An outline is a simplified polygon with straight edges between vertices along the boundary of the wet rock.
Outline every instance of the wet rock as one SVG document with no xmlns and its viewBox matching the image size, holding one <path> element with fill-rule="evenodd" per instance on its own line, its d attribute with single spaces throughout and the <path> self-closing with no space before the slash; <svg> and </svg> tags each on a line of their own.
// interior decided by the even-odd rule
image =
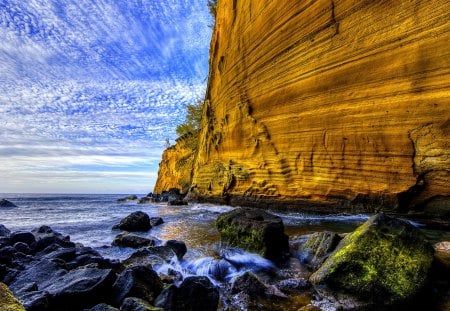
<svg viewBox="0 0 450 311">
<path fill-rule="evenodd" d="M 284 233 L 284 226 L 280 217 L 273 215 L 262 210 L 250 208 L 240 208 L 221 214 L 217 219 L 216 224 L 221 236 L 222 242 L 233 246 L 240 247 L 246 250 L 256 252 L 260 254 L 264 257 L 274 261 L 279 261 L 286 257 L 289 249 L 288 238 Z"/>
<path fill-rule="evenodd" d="M 5 311 L 25 311 L 25 309 L 23 306 L 4 283 L 0 283 L 0 310 Z"/>
<path fill-rule="evenodd" d="M 20 294 L 20 299 L 22 302 L 24 306 L 27 311 L 37 311 L 50 310 L 50 295 L 48 292 L 42 291 L 34 291 L 30 292 L 24 292 Z"/>
<path fill-rule="evenodd" d="M 138 200 L 138 197 L 135 195 L 131 195 L 129 196 L 117 199 L 118 204 L 119 203 L 130 202 Z"/>
<path fill-rule="evenodd" d="M 8 200 L 4 199 L 1 199 L 0 202 L 0 208 L 10 208 L 17 207 L 16 205 Z"/>
<path fill-rule="evenodd" d="M 108 259 L 101 256 L 98 252 L 93 249 L 89 247 L 77 247 L 76 250 L 75 258 L 67 262 L 66 265 L 67 269 L 71 270 L 86 266 L 97 267 L 101 269 L 111 269 L 116 270 L 120 265 L 118 261 Z"/>
<path fill-rule="evenodd" d="M 437 262 L 449 272 L 450 272 L 450 241 L 443 241 L 433 245 L 435 252 L 435 258 Z"/>
<path fill-rule="evenodd" d="M 150 267 L 167 263 L 171 261 L 176 255 L 174 251 L 170 247 L 166 246 L 154 246 L 138 250 L 131 255 L 131 256 L 122 262 L 126 266 L 131 266 L 142 265 Z"/>
<path fill-rule="evenodd" d="M 311 267 L 314 271 L 318 269 L 330 254 L 336 247 L 342 238 L 335 232 L 324 231 L 322 232 L 317 232 L 312 234 L 300 248 L 297 253 L 299 258 L 301 258 L 302 262 L 306 264 Z"/>
<path fill-rule="evenodd" d="M 146 196 L 148 197 L 143 197 L 139 199 L 137 203 L 140 204 L 150 204 L 155 202 L 155 198 L 151 197 L 150 197 Z"/>
<path fill-rule="evenodd" d="M 150 217 L 150 223 L 152 227 L 154 227 L 160 225 L 164 223 L 163 219 L 160 217 Z"/>
<path fill-rule="evenodd" d="M 15 246 L 13 246 L 16 252 L 20 252 L 25 254 L 29 254 L 31 251 L 30 247 L 26 244 L 22 242 L 18 242 L 13 245 Z"/>
<path fill-rule="evenodd" d="M 189 262 L 186 267 L 186 268 L 190 273 L 198 275 L 207 275 L 219 281 L 223 281 L 229 278 L 238 271 L 233 265 L 224 259 L 218 259 L 210 257 L 204 257 Z"/>
<path fill-rule="evenodd" d="M 112 243 L 113 246 L 127 247 L 134 248 L 139 248 L 149 246 L 153 246 L 157 243 L 154 239 L 150 239 L 135 235 L 136 234 L 128 233 L 123 233 L 118 235 L 117 235 Z"/>
<path fill-rule="evenodd" d="M 101 303 L 89 309 L 85 309 L 84 311 L 118 311 L 120 310 L 109 305 L 104 303 Z"/>
<path fill-rule="evenodd" d="M 0 224 L 0 237 L 9 237 L 11 233 L 11 231 L 2 224 Z"/>
<path fill-rule="evenodd" d="M 178 288 L 174 285 L 167 287 L 155 301 L 155 306 L 163 308 L 166 311 L 195 311 L 199 310 L 206 311 L 216 311 L 219 303 L 219 291 L 211 282 L 207 277 L 201 276 L 194 276 L 190 277 L 187 277 Z"/>
<path fill-rule="evenodd" d="M 276 285 L 280 290 L 286 293 L 290 293 L 296 291 L 304 290 L 310 288 L 311 284 L 305 279 L 301 279 L 293 278 L 291 279 L 287 279 L 279 281 Z"/>
<path fill-rule="evenodd" d="M 77 251 L 76 248 L 57 248 L 57 249 L 42 256 L 44 258 L 50 260 L 59 259 L 64 261 L 65 262 L 69 262 L 75 259 Z"/>
<path fill-rule="evenodd" d="M 182 241 L 176 240 L 168 240 L 165 244 L 165 246 L 167 246 L 171 248 L 175 253 L 177 256 L 178 260 L 181 260 L 185 254 L 186 254 L 187 250 L 186 244 Z"/>
<path fill-rule="evenodd" d="M 123 219 L 122 219 L 118 225 L 113 227 L 113 229 L 118 229 L 126 231 L 147 231 L 151 229 L 150 219 L 148 215 L 148 214 L 145 213 L 141 211 L 137 211 L 132 213 Z"/>
<path fill-rule="evenodd" d="M 266 292 L 267 286 L 260 281 L 256 275 L 248 271 L 243 274 L 235 278 L 232 283 L 231 288 L 231 293 L 234 294 L 242 292 L 251 296 L 252 297 L 264 297 Z"/>
<path fill-rule="evenodd" d="M 365 223 L 343 239 L 339 244 L 336 249 L 318 270 L 311 276 L 310 281 L 315 285 L 321 296 L 333 301 L 333 303 L 347 308 L 353 305 L 357 306 L 362 304 L 397 305 L 417 295 L 426 283 L 433 259 L 433 249 L 423 236 L 420 231 L 407 222 L 390 217 L 383 214 L 378 214 L 373 216 Z"/>
<path fill-rule="evenodd" d="M 34 251 L 36 252 L 40 252 L 51 246 L 59 246 L 63 248 L 71 248 L 75 247 L 75 243 L 68 241 L 63 237 L 53 236 L 46 236 L 48 237 L 43 237 L 38 239 L 33 246 Z"/>
<path fill-rule="evenodd" d="M 20 242 L 27 244 L 29 246 L 34 245 L 32 244 L 36 242 L 35 236 L 32 233 L 23 231 L 18 231 L 20 232 L 15 232 L 10 235 L 10 241 L 11 245 L 15 245 L 13 244 Z"/>
<path fill-rule="evenodd" d="M 167 205 L 168 204 L 170 206 L 184 206 L 189 204 L 186 201 L 182 200 L 171 200 L 173 201 L 168 201 Z"/>
<path fill-rule="evenodd" d="M 1 248 L 0 249 L 0 263 L 3 264 L 10 265 L 13 259 L 13 256 L 15 252 L 15 249 L 11 246 L 5 246 Z"/>
<path fill-rule="evenodd" d="M 125 299 L 120 309 L 122 311 L 164 311 L 163 309 L 159 308 L 153 306 L 145 300 L 133 297 L 130 297 Z"/>
<path fill-rule="evenodd" d="M 121 273 L 113 287 L 115 300 L 119 305 L 128 297 L 136 297 L 152 302 L 161 292 L 163 288 L 163 285 L 156 272 L 146 266 L 135 266 L 128 268 Z"/>
</svg>

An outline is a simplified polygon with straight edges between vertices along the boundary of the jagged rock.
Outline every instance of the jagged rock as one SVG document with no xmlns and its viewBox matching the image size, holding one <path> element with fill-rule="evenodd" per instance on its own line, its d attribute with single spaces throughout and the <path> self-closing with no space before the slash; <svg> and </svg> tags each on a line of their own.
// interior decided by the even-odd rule
<svg viewBox="0 0 450 311">
<path fill-rule="evenodd" d="M 177 256 L 178 260 L 181 260 L 185 254 L 186 254 L 187 250 L 186 244 L 182 241 L 176 240 L 168 240 L 167 242 L 166 240 L 165 246 L 167 246 L 171 248 L 175 253 Z"/>
<path fill-rule="evenodd" d="M 313 270 L 317 270 L 329 255 L 336 247 L 342 238 L 335 232 L 324 231 L 322 232 L 316 232 L 311 235 L 300 248 L 298 251 L 298 255 L 302 260 L 302 262 L 312 267 Z"/>
<path fill-rule="evenodd" d="M 232 283 L 231 288 L 231 293 L 234 294 L 242 292 L 252 297 L 264 297 L 267 289 L 266 285 L 260 281 L 256 275 L 248 271 L 243 274 L 235 278 Z"/>
<path fill-rule="evenodd" d="M 359 302 L 380 305 L 397 305 L 417 295 L 426 283 L 433 260 L 433 250 L 420 231 L 407 222 L 389 217 L 383 214 L 378 214 L 373 216 L 365 223 L 343 239 L 334 251 L 317 271 L 310 277 L 310 281 L 315 285 L 317 289 L 323 296 L 327 296 L 327 289 L 336 292 L 332 295 L 336 301 L 335 304 L 339 305 L 340 301 L 345 301 L 343 305 L 353 304 L 357 306 Z"/>
<path fill-rule="evenodd" d="M 23 306 L 17 299 L 5 284 L 1 283 L 0 284 L 0 310 L 5 311 L 25 311 L 25 309 Z"/>
<path fill-rule="evenodd" d="M 199 310 L 206 311 L 216 311 L 219 303 L 219 291 L 211 282 L 207 277 L 201 276 L 193 276 L 191 277 L 187 277 L 178 288 L 174 285 L 171 285 L 163 290 L 163 291 L 158 297 L 155 302 L 155 306 L 163 308 L 166 311 L 195 311 Z"/>
<path fill-rule="evenodd" d="M 0 237 L 9 237 L 11 233 L 11 231 L 2 224 L 0 224 Z"/>
<path fill-rule="evenodd" d="M 0 208 L 8 208 L 17 207 L 16 205 L 8 200 L 4 199 L 1 199 L 0 202 Z"/>
<path fill-rule="evenodd" d="M 120 311 L 164 311 L 163 309 L 159 308 L 153 306 L 145 300 L 133 297 L 130 297 L 125 299 L 120 309 Z"/>
<path fill-rule="evenodd" d="M 160 294 L 163 289 L 163 284 L 155 271 L 146 266 L 133 266 L 123 271 L 119 276 L 113 288 L 114 290 L 114 295 L 116 303 L 120 304 L 128 297 L 135 297 L 143 299 L 152 303 L 156 297 Z"/>
<path fill-rule="evenodd" d="M 16 243 L 21 242 L 27 244 L 28 246 L 32 246 L 36 241 L 35 237 L 32 233 L 23 231 L 18 231 L 20 232 L 15 232 L 10 235 L 10 242 L 13 246 Z"/>
<path fill-rule="evenodd" d="M 117 235 L 112 243 L 113 246 L 127 247 L 134 248 L 139 248 L 149 246 L 154 246 L 156 243 L 154 239 L 150 239 L 146 238 L 130 233 L 122 233 L 118 235 Z"/>
<path fill-rule="evenodd" d="M 133 201 L 137 201 L 138 199 L 139 198 L 135 195 L 132 195 L 122 198 L 117 199 L 117 202 L 120 203 L 128 202 Z"/>
<path fill-rule="evenodd" d="M 164 223 L 163 219 L 160 217 L 150 217 L 150 223 L 152 227 L 160 225 Z"/>
<path fill-rule="evenodd" d="M 101 303 L 89 309 L 85 309 L 84 311 L 119 311 L 119 309 L 113 307 L 107 304 L 103 303 Z"/>
<path fill-rule="evenodd" d="M 249 208 L 240 208 L 221 214 L 217 219 L 216 224 L 221 237 L 222 242 L 248 250 L 256 252 L 271 260 L 278 261 L 285 257 L 289 248 L 287 235 L 284 234 L 284 226 L 281 218 L 259 209 Z"/>
<path fill-rule="evenodd" d="M 118 225 L 113 227 L 113 229 L 118 229 L 128 231 L 147 231 L 151 229 L 150 219 L 148 215 L 148 214 L 145 213 L 141 211 L 137 211 L 132 213 L 126 217 L 122 219 Z"/>
<path fill-rule="evenodd" d="M 138 250 L 125 260 L 122 262 L 126 266 L 131 266 L 142 265 L 146 266 L 151 267 L 155 265 L 160 265 L 171 261 L 176 255 L 172 248 L 165 246 L 153 246 L 142 249 Z"/>
</svg>

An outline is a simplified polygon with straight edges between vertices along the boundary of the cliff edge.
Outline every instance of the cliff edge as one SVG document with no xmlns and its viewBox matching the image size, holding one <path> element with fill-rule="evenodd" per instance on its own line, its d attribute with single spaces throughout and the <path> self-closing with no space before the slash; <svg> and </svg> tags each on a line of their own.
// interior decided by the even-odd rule
<svg viewBox="0 0 450 311">
<path fill-rule="evenodd" d="M 190 197 L 199 200 L 219 201 L 230 204 L 287 207 L 319 212 L 361 210 L 424 211 L 431 216 L 450 216 L 449 188 L 450 150 L 450 3 L 446 0 L 391 0 L 369 1 L 337 0 L 268 1 L 258 0 L 219 0 L 210 53 L 210 72 L 197 154 L 193 160 Z"/>
</svg>

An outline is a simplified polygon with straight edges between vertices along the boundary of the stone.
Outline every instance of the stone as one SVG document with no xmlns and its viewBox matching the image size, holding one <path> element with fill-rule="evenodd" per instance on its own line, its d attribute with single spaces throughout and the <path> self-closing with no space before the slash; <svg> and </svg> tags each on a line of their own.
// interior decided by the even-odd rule
<svg viewBox="0 0 450 311">
<path fill-rule="evenodd" d="M 316 232 L 311 235 L 300 248 L 297 252 L 303 263 L 311 266 L 314 271 L 318 269 L 329 255 L 336 247 L 342 238 L 335 232 L 324 231 L 322 232 Z"/>
<path fill-rule="evenodd" d="M 154 246 L 140 249 L 135 252 L 129 257 L 123 261 L 123 264 L 128 267 L 129 266 L 143 265 L 151 268 L 152 266 L 157 265 L 161 265 L 170 262 L 176 255 L 172 248 L 165 246 Z"/>
<path fill-rule="evenodd" d="M 264 257 L 274 261 L 280 261 L 285 257 L 289 250 L 288 239 L 284 232 L 284 226 L 281 218 L 259 209 L 251 208 L 239 208 L 229 212 L 223 213 L 217 218 L 216 225 L 220 234 L 222 242 L 232 246 L 236 246 L 246 250 L 256 252 Z"/>
<path fill-rule="evenodd" d="M 89 309 L 85 309 L 84 311 L 119 311 L 119 309 L 113 307 L 105 303 L 100 303 Z"/>
<path fill-rule="evenodd" d="M 139 298 L 134 297 L 130 297 L 125 299 L 120 309 L 122 311 L 164 311 L 163 309 L 152 306 L 151 304 L 144 300 Z"/>
<path fill-rule="evenodd" d="M 429 201 L 438 196 L 449 203 L 448 188 L 450 109 L 448 102 L 450 83 L 448 5 L 447 0 L 385 1 L 316 1 L 312 2 L 248 0 L 244 1 L 217 1 L 216 21 L 211 40 L 209 77 L 198 144 L 189 150 L 182 141 L 168 148 L 161 161 L 155 192 L 160 192 L 172 186 L 181 188 L 187 183 L 191 197 L 204 201 L 227 203 L 237 206 L 280 207 L 294 210 L 328 212 L 394 210 L 406 211 L 418 208 L 426 216 Z M 433 213 L 435 218 L 448 212 L 447 208 Z M 422 184 L 418 191 L 407 191 Z M 418 39 L 410 41 L 411 35 Z"/>
<path fill-rule="evenodd" d="M 232 283 L 231 288 L 231 293 L 234 294 L 242 292 L 252 297 L 264 297 L 267 287 L 264 283 L 262 283 L 256 275 L 248 271 L 243 274 L 235 278 Z"/>
<path fill-rule="evenodd" d="M 152 227 L 154 227 L 160 225 L 164 223 L 163 219 L 160 217 L 150 217 L 150 223 Z"/>
<path fill-rule="evenodd" d="M 162 308 L 166 311 L 195 311 L 199 310 L 206 311 L 217 311 L 219 300 L 219 291 L 211 282 L 207 277 L 201 276 L 192 276 L 186 278 L 181 284 L 179 288 L 174 285 L 167 286 L 155 302 L 155 306 Z"/>
<path fill-rule="evenodd" d="M 139 248 L 149 246 L 154 246 L 156 243 L 154 239 L 150 239 L 146 238 L 130 233 L 122 233 L 118 235 L 117 235 L 112 243 L 113 246 L 127 247 L 134 248 Z"/>
<path fill-rule="evenodd" d="M 25 243 L 21 242 L 18 242 L 13 245 L 15 246 L 13 246 L 16 252 L 20 252 L 25 254 L 29 254 L 31 251 L 30 247 Z"/>
<path fill-rule="evenodd" d="M 145 213 L 141 211 L 136 211 L 127 216 L 121 220 L 119 224 L 117 226 L 118 229 L 128 231 L 147 231 L 151 229 L 150 219 L 148 215 L 148 214 Z"/>
<path fill-rule="evenodd" d="M 186 254 L 187 250 L 186 244 L 182 241 L 176 240 L 168 240 L 167 242 L 166 240 L 165 246 L 167 246 L 171 248 L 175 253 L 177 256 L 178 260 L 181 260 L 185 254 Z"/>
<path fill-rule="evenodd" d="M 4 199 L 1 199 L 0 202 L 0 208 L 10 208 L 17 207 L 16 205 L 8 200 Z"/>
<path fill-rule="evenodd" d="M 137 203 L 140 204 L 150 204 L 155 202 L 155 199 L 152 197 L 143 197 L 139 199 Z"/>
<path fill-rule="evenodd" d="M 25 309 L 23 306 L 4 283 L 0 283 L 0 310 L 5 311 L 25 311 Z"/>
<path fill-rule="evenodd" d="M 10 235 L 10 242 L 13 246 L 16 243 L 21 242 L 27 244 L 28 246 L 32 246 L 36 241 L 35 237 L 32 233 L 23 231 L 17 231 L 19 232 L 15 232 Z"/>
<path fill-rule="evenodd" d="M 169 201 L 168 204 L 170 206 L 184 206 L 189 204 L 186 201 L 182 200 L 171 200 L 173 201 Z"/>
<path fill-rule="evenodd" d="M 11 233 L 11 231 L 2 224 L 0 224 L 0 237 L 9 237 Z"/>
<path fill-rule="evenodd" d="M 335 250 L 326 260 L 320 268 L 309 278 L 316 288 L 326 294 L 326 289 L 349 296 L 351 301 L 355 299 L 365 303 L 389 306 L 398 305 L 416 296 L 424 287 L 429 277 L 430 270 L 433 260 L 433 249 L 419 230 L 407 222 L 381 214 L 376 214 L 341 241 Z M 338 302 L 347 298 L 337 298 Z"/>
<path fill-rule="evenodd" d="M 129 196 L 117 199 L 118 204 L 119 203 L 130 202 L 137 201 L 138 199 L 139 198 L 135 195 L 131 195 Z"/>
<path fill-rule="evenodd" d="M 121 273 L 113 287 L 115 303 L 121 304 L 126 297 L 135 297 L 143 299 L 152 303 L 156 297 L 160 294 L 163 289 L 163 284 L 155 271 L 146 266 L 134 266 L 128 268 Z"/>
</svg>

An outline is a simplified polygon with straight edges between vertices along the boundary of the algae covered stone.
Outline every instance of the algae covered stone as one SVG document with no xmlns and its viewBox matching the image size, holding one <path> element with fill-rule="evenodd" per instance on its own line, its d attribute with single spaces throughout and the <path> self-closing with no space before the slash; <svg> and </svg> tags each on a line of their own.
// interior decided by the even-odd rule
<svg viewBox="0 0 450 311">
<path fill-rule="evenodd" d="M 310 281 L 318 288 L 325 286 L 329 289 L 350 295 L 361 301 L 372 303 L 389 305 L 398 304 L 415 296 L 426 284 L 433 259 L 433 248 L 426 240 L 419 230 L 407 222 L 381 214 L 373 215 L 366 223 L 359 227 L 352 233 L 346 236 L 339 244 L 336 249 L 318 270 L 311 276 Z"/>
<path fill-rule="evenodd" d="M 0 283 L 0 310 L 5 311 L 25 311 L 25 309 L 15 297 L 6 285 L 2 283 Z"/>
<path fill-rule="evenodd" d="M 217 219 L 216 224 L 222 240 L 225 244 L 242 248 L 246 250 L 256 252 L 266 258 L 277 261 L 283 258 L 289 248 L 287 235 L 284 234 L 284 225 L 281 218 L 259 209 L 249 208 L 239 208 L 232 211 L 221 214 Z"/>
</svg>

